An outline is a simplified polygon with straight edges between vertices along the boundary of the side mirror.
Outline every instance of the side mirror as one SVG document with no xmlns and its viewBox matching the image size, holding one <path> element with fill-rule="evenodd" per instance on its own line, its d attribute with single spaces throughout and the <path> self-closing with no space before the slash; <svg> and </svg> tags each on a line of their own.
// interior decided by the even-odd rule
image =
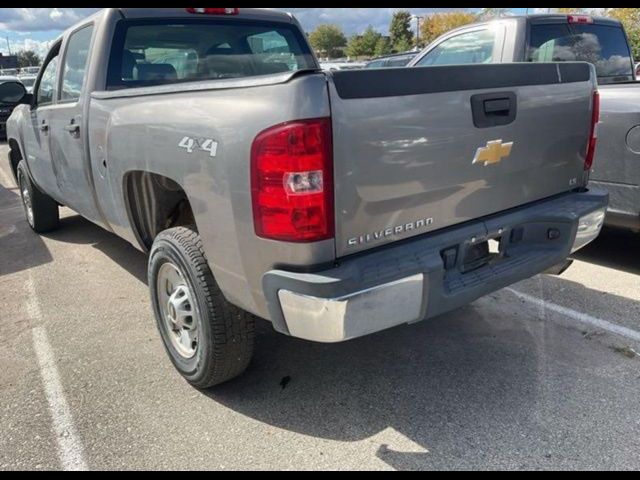
<svg viewBox="0 0 640 480">
<path fill-rule="evenodd" d="M 25 87 L 21 82 L 13 81 L 8 81 L 0 84 L 0 103 L 11 104 L 18 104 L 22 103 L 31 104 L 31 95 L 28 94 Z"/>
</svg>

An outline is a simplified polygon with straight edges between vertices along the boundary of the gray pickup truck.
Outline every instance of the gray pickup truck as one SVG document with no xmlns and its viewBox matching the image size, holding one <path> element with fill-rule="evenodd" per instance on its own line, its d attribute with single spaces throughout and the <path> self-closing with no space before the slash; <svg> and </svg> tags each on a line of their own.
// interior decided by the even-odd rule
<svg viewBox="0 0 640 480">
<path fill-rule="evenodd" d="M 196 387 L 207 387 L 232 378 L 247 368 L 253 350 L 254 316 L 269 320 L 278 332 L 317 342 L 338 342 L 441 314 L 503 287 L 556 266 L 599 234 L 608 201 L 607 192 L 587 187 L 593 149 L 598 97 L 594 67 L 587 63 L 491 65 L 322 72 L 297 21 L 288 14 L 265 10 L 219 8 L 211 9 L 106 9 L 70 28 L 52 45 L 30 96 L 16 84 L 0 90 L 0 95 L 20 103 L 8 121 L 9 161 L 19 184 L 28 222 L 37 233 L 59 226 L 58 207 L 64 205 L 149 253 L 148 282 L 157 325 L 170 359 L 183 376 Z"/>
<path fill-rule="evenodd" d="M 634 65 L 627 36 L 621 23 L 614 19 L 581 15 L 538 14 L 534 15 L 509 17 L 465 26 L 451 31 L 432 42 L 408 66 L 422 66 L 489 63 L 586 61 L 595 65 L 601 100 L 600 122 L 598 126 L 598 141 L 590 185 L 608 189 L 611 198 L 605 224 L 640 231 L 640 84 L 635 80 Z"/>
</svg>

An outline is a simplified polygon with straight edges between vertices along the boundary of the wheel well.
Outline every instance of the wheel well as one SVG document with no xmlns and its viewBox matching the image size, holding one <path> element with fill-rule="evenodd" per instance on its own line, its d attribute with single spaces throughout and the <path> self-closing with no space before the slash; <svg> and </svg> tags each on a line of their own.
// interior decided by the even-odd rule
<svg viewBox="0 0 640 480">
<path fill-rule="evenodd" d="M 150 249 L 156 236 L 161 232 L 169 228 L 179 226 L 196 225 L 192 209 L 185 191 L 179 184 L 167 177 L 157 174 L 141 171 L 127 173 L 124 180 L 125 201 L 128 207 L 132 226 L 140 242 L 146 249 Z"/>
<path fill-rule="evenodd" d="M 18 142 L 14 139 L 9 139 L 8 143 L 10 148 L 9 152 L 9 156 L 11 169 L 15 179 L 17 179 L 17 170 L 18 164 L 22 157 Z"/>
</svg>

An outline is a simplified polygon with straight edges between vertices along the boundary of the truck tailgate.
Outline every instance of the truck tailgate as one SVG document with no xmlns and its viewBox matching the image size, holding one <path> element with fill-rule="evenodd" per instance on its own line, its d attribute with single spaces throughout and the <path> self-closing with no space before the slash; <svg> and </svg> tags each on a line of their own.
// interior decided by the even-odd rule
<svg viewBox="0 0 640 480">
<path fill-rule="evenodd" d="M 333 125 L 336 231 L 336 252 L 339 257 L 498 212 L 574 189 L 585 184 L 587 178 L 583 167 L 590 131 L 592 98 L 595 82 L 592 67 L 585 63 L 521 64 L 454 66 L 334 72 L 328 79 Z"/>
</svg>

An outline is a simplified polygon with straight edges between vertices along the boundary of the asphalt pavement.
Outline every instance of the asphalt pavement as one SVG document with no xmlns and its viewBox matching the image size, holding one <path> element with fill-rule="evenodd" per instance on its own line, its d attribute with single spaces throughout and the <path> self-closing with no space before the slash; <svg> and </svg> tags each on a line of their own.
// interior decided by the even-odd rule
<svg viewBox="0 0 640 480">
<path fill-rule="evenodd" d="M 540 275 L 440 317 L 337 345 L 314 344 L 276 334 L 267 322 L 259 321 L 255 357 L 244 376 L 205 392 L 190 387 L 174 370 L 163 349 L 152 316 L 146 280 L 146 254 L 65 208 L 60 229 L 39 237 L 28 228 L 6 159 L 6 144 L 0 144 L 0 470 L 13 469 L 640 469 L 640 235 L 607 229 L 598 240 L 577 255 L 574 265 L 560 277 Z"/>
</svg>

